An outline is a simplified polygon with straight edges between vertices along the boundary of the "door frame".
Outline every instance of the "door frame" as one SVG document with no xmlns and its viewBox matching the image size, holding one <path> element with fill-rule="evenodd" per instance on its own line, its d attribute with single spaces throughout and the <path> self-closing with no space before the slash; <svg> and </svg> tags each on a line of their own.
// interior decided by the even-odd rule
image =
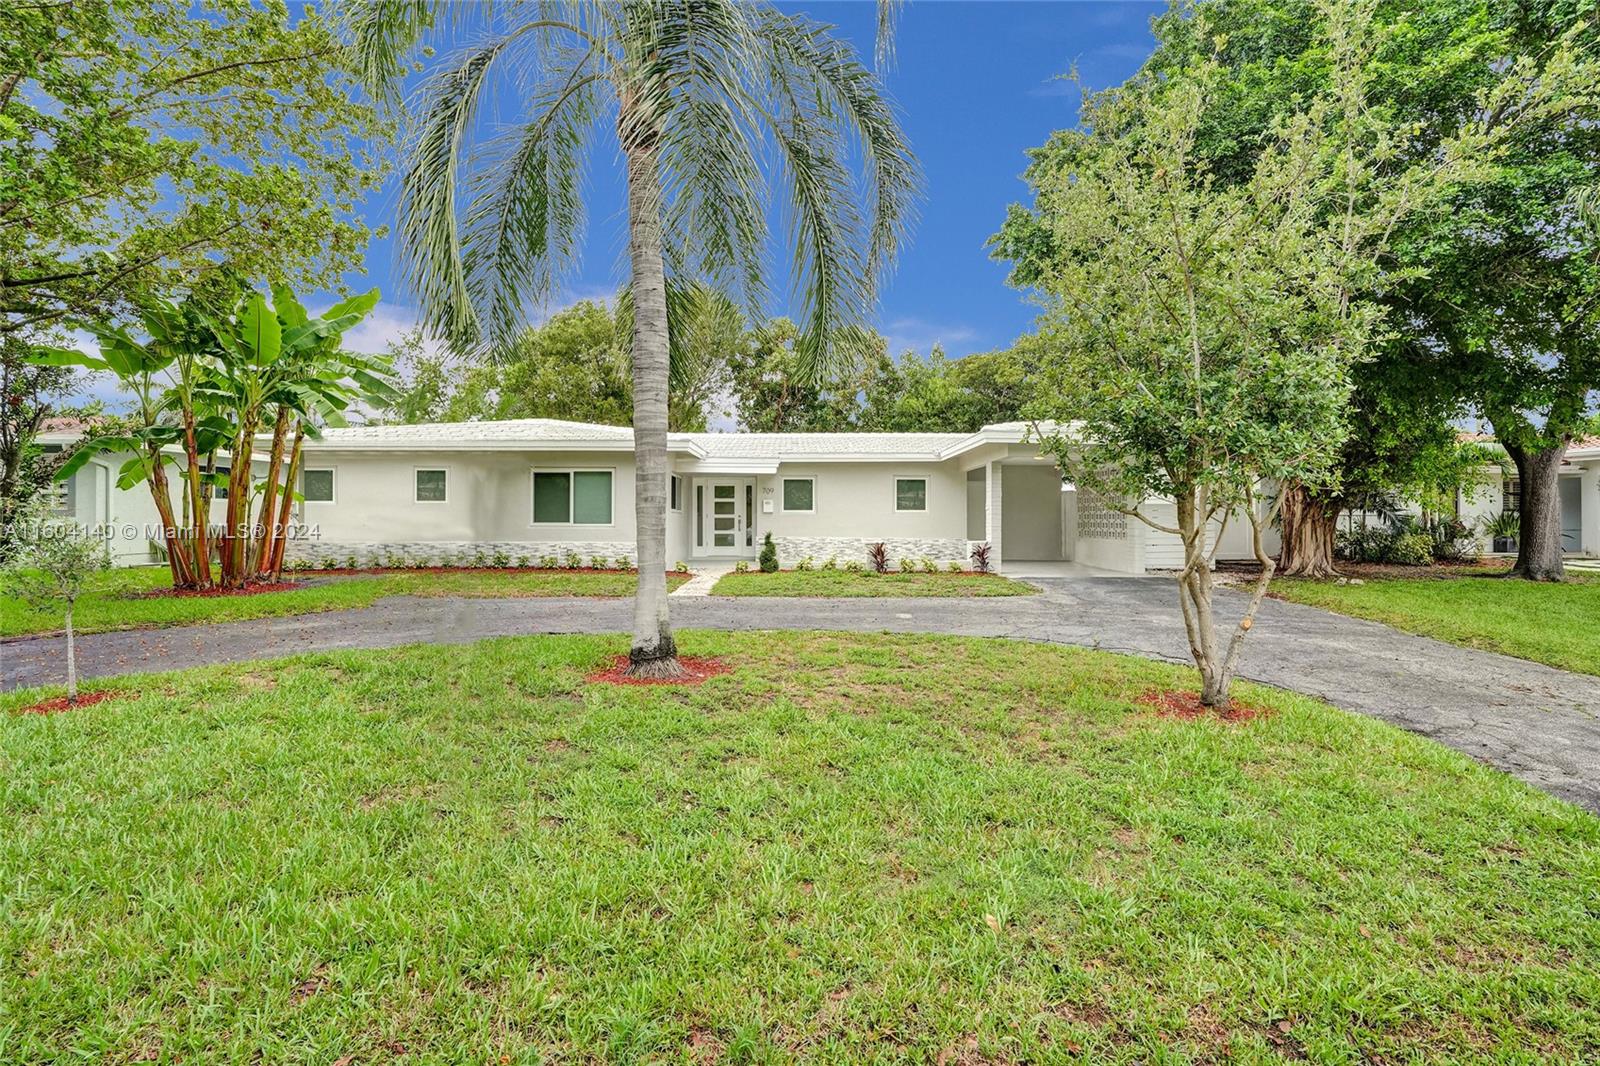
<svg viewBox="0 0 1600 1066">
<path fill-rule="evenodd" d="M 754 477 L 705 475 L 694 477 L 690 489 L 692 501 L 688 509 L 692 512 L 691 555 L 698 557 L 718 556 L 742 558 L 757 558 L 760 543 L 755 495 L 756 482 Z M 734 489 L 735 544 L 731 547 L 715 545 L 715 490 L 718 485 L 731 485 Z M 703 545 L 698 542 L 698 534 L 703 527 L 708 542 Z"/>
</svg>

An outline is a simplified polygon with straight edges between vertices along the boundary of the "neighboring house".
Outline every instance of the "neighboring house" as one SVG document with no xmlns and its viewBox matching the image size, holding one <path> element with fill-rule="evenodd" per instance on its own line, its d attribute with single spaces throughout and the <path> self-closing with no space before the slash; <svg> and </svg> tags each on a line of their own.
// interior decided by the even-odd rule
<svg viewBox="0 0 1600 1066">
<path fill-rule="evenodd" d="M 1105 506 L 1104 502 L 1063 482 L 1053 462 L 1029 442 L 1026 423 L 1006 423 L 967 433 L 670 433 L 671 469 L 667 561 L 755 559 L 769 531 L 786 568 L 803 559 L 866 562 L 869 545 L 884 542 L 890 558 L 968 563 L 973 545 L 987 542 L 1000 569 L 1063 561 L 1115 572 L 1140 573 L 1182 565 L 1179 540 Z M 331 429 L 305 446 L 299 535 L 290 543 L 289 558 L 316 564 L 405 560 L 416 563 L 469 558 L 481 551 L 535 559 L 547 555 L 635 557 L 633 440 L 630 428 L 540 419 Z M 72 511 L 81 521 L 114 529 L 114 553 L 123 564 L 151 562 L 155 512 L 144 485 L 123 492 L 112 487 L 123 456 L 97 457 L 72 480 Z M 1600 503 L 1595 502 L 1600 447 L 1574 459 L 1582 542 L 1600 551 Z M 1240 518 L 1225 529 L 1219 558 L 1249 558 L 1249 523 Z M 1152 518 L 1170 517 L 1171 503 L 1151 501 Z"/>
</svg>

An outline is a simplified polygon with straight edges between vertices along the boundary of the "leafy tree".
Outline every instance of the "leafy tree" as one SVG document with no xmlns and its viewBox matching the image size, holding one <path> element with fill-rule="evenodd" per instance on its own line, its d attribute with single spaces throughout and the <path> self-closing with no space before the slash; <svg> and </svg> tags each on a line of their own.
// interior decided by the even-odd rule
<svg viewBox="0 0 1600 1066">
<path fill-rule="evenodd" d="M 546 3 L 496 11 L 483 37 L 428 79 L 401 191 L 402 243 L 430 328 L 460 345 L 514 338 L 527 306 L 545 296 L 575 256 L 583 214 L 580 177 L 583 157 L 598 130 L 614 130 L 627 175 L 638 566 L 631 671 L 640 675 L 678 675 L 665 583 L 669 361 L 669 274 L 683 284 L 697 279 L 743 295 L 751 308 L 762 304 L 769 183 L 760 166 L 770 148 L 776 184 L 786 200 L 805 327 L 796 350 L 809 367 L 827 365 L 840 332 L 864 321 L 875 297 L 876 281 L 899 249 L 918 182 L 915 165 L 877 77 L 822 26 L 761 3 Z M 395 89 L 406 52 L 434 25 L 438 4 L 365 1 L 348 11 L 356 49 L 369 85 Z M 528 101 L 519 125 L 486 152 L 467 157 L 480 102 L 501 69 L 518 73 L 514 99 Z M 858 159 L 868 174 L 862 190 L 850 171 Z"/>
<path fill-rule="evenodd" d="M 859 427 L 860 395 L 871 380 L 875 369 L 889 361 L 881 338 L 873 338 L 866 346 L 853 346 L 820 373 L 812 371 L 798 346 L 800 331 L 788 318 L 775 318 L 745 333 L 728 361 L 727 386 L 741 430 L 749 432 L 849 432 Z"/>
<path fill-rule="evenodd" d="M 1037 360 L 1029 351 L 1031 340 L 1011 350 L 975 354 L 949 361 L 937 345 L 926 360 L 910 350 L 895 361 L 883 361 L 866 387 L 858 425 L 864 430 L 888 432 L 972 432 L 985 425 L 1018 420 L 1031 392 L 1028 376 L 1037 369 Z"/>
<path fill-rule="evenodd" d="M 1032 413 L 1067 428 L 1044 431 L 1043 444 L 1074 479 L 1123 512 L 1182 541 L 1185 562 L 1177 577 L 1179 599 L 1206 706 L 1226 706 L 1238 658 L 1275 568 L 1262 546 L 1262 531 L 1281 507 L 1283 486 L 1328 484 L 1344 436 L 1352 367 L 1368 355 L 1381 324 L 1381 307 L 1357 297 L 1371 286 L 1396 221 L 1432 200 L 1487 150 L 1477 130 L 1445 145 L 1432 164 L 1391 175 L 1382 164 L 1406 139 L 1367 103 L 1368 27 L 1359 10 L 1330 4 L 1316 24 L 1333 60 L 1330 88 L 1271 130 L 1244 181 L 1221 183 L 1197 147 L 1204 120 L 1231 75 L 1215 61 L 1196 63 L 1174 77 L 1144 79 L 1085 100 L 1082 130 L 1057 135 L 1056 143 L 1071 165 L 1056 169 L 1039 189 L 1040 217 L 1047 220 L 1048 258 L 1027 263 L 1047 295 L 1045 388 Z M 1224 642 L 1213 608 L 1212 529 L 1240 514 L 1249 524 L 1261 570 L 1242 617 Z M 1158 496 L 1174 501 L 1175 522 L 1156 517 L 1144 502 Z M 1274 497 L 1258 498 L 1265 485 L 1279 486 Z"/>
<path fill-rule="evenodd" d="M 312 9 L 292 19 L 283 0 L 202 0 L 74 0 L 62 3 L 10 3 L 0 23 L 0 334 L 17 334 L 68 319 L 110 321 L 151 295 L 187 284 L 222 260 L 241 271 L 323 286 L 358 264 L 368 236 L 353 204 L 383 178 L 364 140 L 386 134 L 369 105 L 352 101 L 343 52 L 327 23 Z"/>
<path fill-rule="evenodd" d="M 1571 3 L 1495 4 L 1480 0 L 1426 0 L 1421 4 L 1379 4 L 1367 94 L 1397 127 L 1411 124 L 1415 133 L 1381 167 L 1394 174 L 1424 162 L 1466 122 L 1481 120 L 1502 142 L 1491 172 L 1457 188 L 1451 211 L 1414 214 L 1401 221 L 1389 250 L 1380 298 L 1391 307 L 1391 335 L 1354 372 L 1351 426 L 1336 478 L 1318 489 L 1298 485 L 1284 501 L 1282 570 L 1289 573 L 1330 576 L 1334 525 L 1340 509 L 1380 488 L 1426 497 L 1435 486 L 1471 477 L 1451 423 L 1467 406 L 1490 419 L 1514 459 L 1521 453 L 1531 533 L 1520 542 L 1518 574 L 1559 574 L 1559 516 L 1554 475 L 1567 440 L 1582 432 L 1584 411 L 1599 384 L 1595 284 L 1600 231 L 1583 226 L 1585 195 L 1593 196 L 1597 172 L 1595 30 Z M 1175 76 L 1201 58 L 1213 57 L 1230 71 L 1196 132 L 1196 149 L 1224 185 L 1247 181 L 1272 126 L 1329 85 L 1334 65 L 1315 0 L 1216 0 L 1201 4 L 1178 3 L 1154 24 L 1158 45 L 1141 76 Z M 997 252 L 1016 261 L 1015 280 L 1029 285 L 1051 253 L 1048 229 L 1024 209 L 1014 208 L 996 241 Z M 1054 141 L 1033 155 L 1035 172 L 1060 166 Z M 1482 93 L 1501 91 L 1502 107 L 1481 113 Z M 1519 84 L 1540 86 L 1538 93 L 1505 93 Z"/>
<path fill-rule="evenodd" d="M 74 616 L 75 603 L 96 576 L 111 565 L 105 540 L 82 527 L 78 522 L 53 518 L 41 498 L 30 503 L 16 526 L 21 544 L 6 562 L 0 576 L 8 592 L 37 608 L 63 606 L 66 643 L 68 705 L 77 699 Z"/>
<path fill-rule="evenodd" d="M 41 366 L 32 361 L 33 345 L 30 339 L 18 334 L 0 335 L 0 557 L 4 556 L 12 543 L 11 530 L 23 507 L 48 480 L 35 439 L 41 426 L 54 409 L 54 401 L 71 387 L 71 372 L 65 368 Z"/>
</svg>

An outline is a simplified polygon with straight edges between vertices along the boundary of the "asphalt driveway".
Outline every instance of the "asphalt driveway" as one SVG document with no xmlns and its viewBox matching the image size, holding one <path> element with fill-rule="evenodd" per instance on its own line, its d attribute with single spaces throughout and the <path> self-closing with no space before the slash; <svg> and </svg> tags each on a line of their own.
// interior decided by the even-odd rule
<svg viewBox="0 0 1600 1066">
<path fill-rule="evenodd" d="M 1509 657 L 1458 647 L 1300 605 L 1267 601 L 1246 646 L 1241 669 L 1244 677 L 1312 695 L 1436 740 L 1600 814 L 1600 680 Z M 671 610 L 677 627 L 743 630 L 802 629 L 911 632 L 1000 637 L 1077 645 L 1186 663 L 1189 656 L 1172 584 L 1162 579 L 1074 577 L 1033 579 L 1045 589 L 1039 596 L 984 599 L 787 599 L 674 597 Z M 630 600 L 554 599 L 394 598 L 361 609 L 226 624 L 90 635 L 78 639 L 80 673 L 88 678 L 333 650 L 468 642 L 488 637 L 545 633 L 626 632 L 631 625 Z M 59 681 L 62 638 L 44 637 L 0 643 L 0 690 Z M 1243 595 L 1224 591 L 1219 597 L 1222 615 L 1243 608 Z"/>
</svg>

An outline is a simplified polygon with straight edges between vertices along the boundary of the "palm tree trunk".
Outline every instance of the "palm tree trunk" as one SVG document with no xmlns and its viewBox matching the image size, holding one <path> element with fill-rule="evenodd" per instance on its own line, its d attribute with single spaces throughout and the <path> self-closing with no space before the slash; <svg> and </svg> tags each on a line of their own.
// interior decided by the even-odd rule
<svg viewBox="0 0 1600 1066">
<path fill-rule="evenodd" d="M 279 531 L 269 558 L 270 579 L 276 582 L 281 576 L 285 556 L 294 492 L 293 487 L 297 479 L 302 459 L 304 425 L 297 422 L 281 499 L 277 525 Z"/>
<path fill-rule="evenodd" d="M 282 472 L 284 449 L 290 421 L 290 410 L 280 405 L 276 418 L 263 499 L 260 510 L 262 531 L 254 546 L 254 552 L 250 564 L 250 573 L 257 576 L 264 575 L 270 567 L 270 559 L 279 528 L 275 519 L 279 477 Z"/>
<path fill-rule="evenodd" d="M 629 674 L 636 676 L 669 677 L 681 675 L 669 618 L 666 578 L 666 527 L 668 468 L 667 446 L 669 345 L 664 262 L 662 248 L 661 197 L 654 138 L 641 128 L 644 123 L 626 116 L 622 122 L 628 167 L 630 246 L 634 308 L 632 353 L 636 534 L 638 573 Z"/>
</svg>

